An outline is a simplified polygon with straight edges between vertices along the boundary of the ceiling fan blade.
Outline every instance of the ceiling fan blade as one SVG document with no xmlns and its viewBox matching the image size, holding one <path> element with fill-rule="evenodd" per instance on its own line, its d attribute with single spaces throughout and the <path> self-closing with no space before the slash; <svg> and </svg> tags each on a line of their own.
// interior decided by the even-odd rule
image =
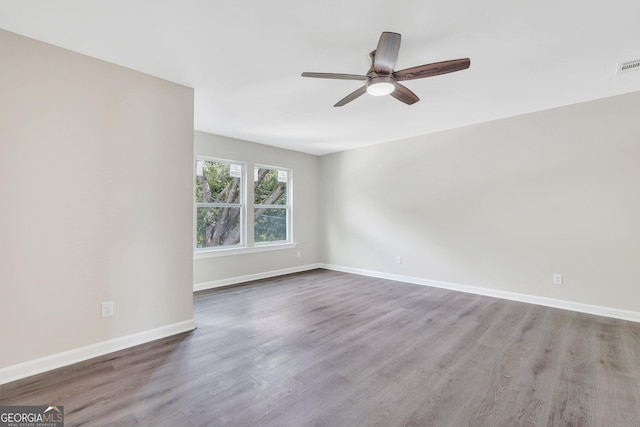
<svg viewBox="0 0 640 427">
<path fill-rule="evenodd" d="M 417 66 L 394 72 L 393 75 L 397 81 L 402 81 L 423 78 L 459 71 L 469 68 L 470 64 L 470 58 L 462 58 Z"/>
<path fill-rule="evenodd" d="M 401 41 L 401 34 L 390 32 L 383 32 L 378 43 L 373 63 L 373 68 L 376 73 L 385 74 L 392 74 L 397 59 Z"/>
<path fill-rule="evenodd" d="M 366 80 L 369 78 L 366 76 L 350 74 L 327 73 L 307 72 L 303 72 L 301 76 L 306 77 L 320 78 L 331 79 L 354 80 Z"/>
<path fill-rule="evenodd" d="M 411 105 L 418 101 L 419 101 L 419 97 L 408 88 L 396 82 L 396 89 L 390 95 L 393 97 L 406 104 Z"/>
<path fill-rule="evenodd" d="M 339 107 L 343 106 L 359 97 L 364 94 L 367 90 L 366 85 L 365 85 L 353 92 L 348 95 L 339 101 L 333 106 L 335 107 Z"/>
</svg>

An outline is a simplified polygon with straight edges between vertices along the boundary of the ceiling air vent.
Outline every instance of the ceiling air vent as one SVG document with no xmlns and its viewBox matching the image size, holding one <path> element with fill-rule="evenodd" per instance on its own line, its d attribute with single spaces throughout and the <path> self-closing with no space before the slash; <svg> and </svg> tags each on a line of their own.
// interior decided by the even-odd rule
<svg viewBox="0 0 640 427">
<path fill-rule="evenodd" d="M 627 73 L 627 72 L 636 71 L 640 71 L 640 59 L 636 59 L 638 60 L 629 61 L 627 62 L 619 63 L 618 70 L 618 74 Z"/>
</svg>

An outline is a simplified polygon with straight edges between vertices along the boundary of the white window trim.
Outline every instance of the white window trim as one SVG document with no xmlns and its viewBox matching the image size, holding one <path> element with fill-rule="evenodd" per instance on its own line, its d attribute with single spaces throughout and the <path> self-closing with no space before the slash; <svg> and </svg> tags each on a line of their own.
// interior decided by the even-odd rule
<svg viewBox="0 0 640 427">
<path fill-rule="evenodd" d="M 258 243 L 254 246 L 250 247 L 225 247 L 213 249 L 202 249 L 194 253 L 193 259 L 201 259 L 226 256 L 238 255 L 261 252 L 281 250 L 292 249 L 297 246 L 297 242 L 285 242 L 283 243 L 266 243 L 262 244 Z"/>
</svg>

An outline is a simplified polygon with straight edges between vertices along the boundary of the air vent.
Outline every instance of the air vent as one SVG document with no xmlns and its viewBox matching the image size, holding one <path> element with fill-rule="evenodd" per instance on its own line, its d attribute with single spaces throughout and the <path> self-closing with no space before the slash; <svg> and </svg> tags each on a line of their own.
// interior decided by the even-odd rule
<svg viewBox="0 0 640 427">
<path fill-rule="evenodd" d="M 635 60 L 622 63 L 619 64 L 618 69 L 618 74 L 627 73 L 627 72 L 636 71 L 640 71 L 640 59 Z"/>
</svg>

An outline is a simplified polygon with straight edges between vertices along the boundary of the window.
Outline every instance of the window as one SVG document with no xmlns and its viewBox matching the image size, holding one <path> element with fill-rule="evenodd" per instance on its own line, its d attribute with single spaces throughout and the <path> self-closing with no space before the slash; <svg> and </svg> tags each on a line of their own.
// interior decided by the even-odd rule
<svg viewBox="0 0 640 427">
<path fill-rule="evenodd" d="M 196 247 L 201 248 L 241 246 L 244 242 L 244 202 L 243 187 L 244 165 L 238 162 L 198 157 L 196 163 Z"/>
<path fill-rule="evenodd" d="M 195 249 L 197 258 L 232 255 L 238 253 L 285 249 L 293 247 L 291 227 L 291 169 L 260 165 L 249 165 L 236 161 L 196 156 L 195 183 Z M 253 187 L 247 178 L 252 166 L 254 166 Z M 251 221 L 253 221 L 253 233 L 249 233 Z"/>
<path fill-rule="evenodd" d="M 290 171 L 286 169 L 274 168 L 263 166 L 256 166 L 254 170 L 254 243 L 279 242 L 289 241 L 290 214 L 289 209 L 289 189 Z"/>
</svg>

